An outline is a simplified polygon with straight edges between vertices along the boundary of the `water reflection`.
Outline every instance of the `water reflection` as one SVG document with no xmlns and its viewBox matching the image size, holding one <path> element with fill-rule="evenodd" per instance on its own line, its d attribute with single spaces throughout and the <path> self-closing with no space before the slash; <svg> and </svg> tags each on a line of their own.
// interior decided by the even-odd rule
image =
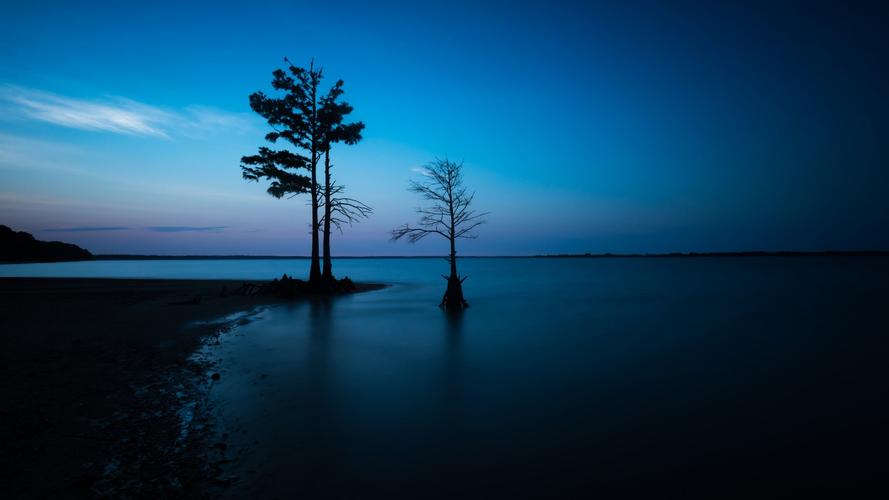
<svg viewBox="0 0 889 500">
<path fill-rule="evenodd" d="M 333 383 L 335 370 L 333 349 L 335 340 L 335 299 L 327 298 L 320 298 L 308 301 L 308 314 L 305 322 L 294 321 L 293 326 L 294 336 L 298 337 L 304 335 L 306 339 L 305 386 L 301 389 L 292 386 L 289 391 L 301 391 L 304 396 L 302 405 L 297 411 L 305 412 L 308 417 L 305 429 L 297 434 L 299 441 L 291 444 L 300 448 L 299 452 L 310 457 L 300 486 L 304 493 L 311 494 L 324 489 L 325 474 L 329 474 L 329 469 L 339 467 L 338 454 L 336 450 L 338 410 Z"/>
<path fill-rule="evenodd" d="M 442 309 L 443 316 L 445 320 L 448 342 L 450 347 L 459 347 L 464 317 L 469 312 Z"/>
<path fill-rule="evenodd" d="M 885 308 L 887 265 L 791 260 L 778 269 L 767 260 L 484 261 L 490 278 L 473 289 L 473 308 L 455 316 L 437 308 L 441 283 L 420 281 L 366 294 L 276 307 L 221 341 L 222 378 L 214 388 L 226 421 L 242 427 L 249 448 L 232 473 L 242 480 L 228 492 L 235 498 L 305 497 L 365 498 L 499 496 L 548 497 L 550 485 L 624 487 L 640 476 L 690 484 L 705 479 L 714 484 L 734 479 L 729 474 L 782 452 L 767 437 L 784 434 L 811 443 L 831 432 L 831 408 L 849 407 L 881 393 L 875 370 L 885 366 L 875 355 L 885 351 Z M 817 457 L 830 464 L 827 451 L 846 452 L 845 443 L 860 443 L 867 433 L 848 431 Z M 846 361 L 826 370 L 822 362 L 843 351 Z M 836 382 L 837 369 L 859 381 L 850 387 Z M 786 472 L 784 465 L 773 460 L 763 474 Z M 542 288 L 539 294 L 525 294 L 524 280 Z M 727 458 L 718 465 L 703 458 L 721 454 Z M 885 417 L 884 406 L 870 405 L 876 416 Z M 746 456 L 725 450 L 754 450 Z"/>
<path fill-rule="evenodd" d="M 462 342 L 462 331 L 465 312 L 443 310 L 442 315 L 444 322 L 445 339 L 443 353 L 441 357 L 443 365 L 443 390 L 442 407 L 447 433 L 459 433 L 463 426 L 464 384 Z"/>
</svg>

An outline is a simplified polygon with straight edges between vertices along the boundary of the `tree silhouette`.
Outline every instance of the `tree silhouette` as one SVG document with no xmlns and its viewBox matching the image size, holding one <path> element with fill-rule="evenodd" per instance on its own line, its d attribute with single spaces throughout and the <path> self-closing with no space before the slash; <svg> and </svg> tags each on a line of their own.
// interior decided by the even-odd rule
<svg viewBox="0 0 889 500">
<path fill-rule="evenodd" d="M 318 113 L 321 130 L 321 149 L 324 154 L 324 185 L 322 189 L 323 197 L 321 204 L 324 210 L 322 218 L 323 228 L 323 257 L 322 282 L 329 285 L 335 281 L 332 271 L 332 263 L 330 243 L 331 227 L 335 226 L 342 232 L 342 224 L 350 224 L 369 215 L 373 211 L 370 207 L 356 200 L 342 196 L 344 186 L 335 184 L 331 177 L 331 165 L 330 156 L 332 144 L 341 142 L 352 146 L 362 139 L 361 133 L 366 126 L 361 122 L 343 124 L 344 117 L 351 113 L 353 108 L 350 104 L 339 100 L 343 92 L 343 80 L 338 80 L 326 96 L 322 97 Z"/>
<path fill-rule="evenodd" d="M 322 78 L 322 69 L 315 69 L 313 60 L 307 69 L 294 65 L 285 57 L 290 75 L 281 69 L 274 70 L 272 84 L 273 88 L 284 93 L 282 97 L 269 97 L 260 91 L 249 95 L 250 107 L 265 119 L 273 130 L 264 137 L 274 145 L 282 138 L 298 151 L 293 152 L 286 149 L 274 150 L 267 147 L 260 147 L 257 155 L 241 157 L 242 177 L 251 181 L 270 180 L 268 193 L 277 198 L 290 197 L 309 192 L 311 197 L 311 223 L 312 245 L 309 284 L 316 287 L 322 282 L 319 261 L 319 219 L 318 214 L 320 190 L 317 181 L 317 165 L 321 155 L 322 126 L 319 119 L 319 103 L 318 88 Z M 309 175 L 305 175 L 301 170 L 306 170 Z"/>
<path fill-rule="evenodd" d="M 411 181 L 408 189 L 418 194 L 431 204 L 416 210 L 421 216 L 416 226 L 405 225 L 392 231 L 391 235 L 394 242 L 406 236 L 409 242 L 414 243 L 432 234 L 438 235 L 448 239 L 450 246 L 450 274 L 447 278 L 447 289 L 440 304 L 451 310 L 459 310 L 469 306 L 463 295 L 462 284 L 466 277 L 460 278 L 457 271 L 456 248 L 456 240 L 462 238 L 477 238 L 473 231 L 484 222 L 483 217 L 488 213 L 479 213 L 471 208 L 476 193 L 470 193 L 463 185 L 463 164 L 437 158 L 423 169 L 423 178 L 419 181 Z"/>
</svg>

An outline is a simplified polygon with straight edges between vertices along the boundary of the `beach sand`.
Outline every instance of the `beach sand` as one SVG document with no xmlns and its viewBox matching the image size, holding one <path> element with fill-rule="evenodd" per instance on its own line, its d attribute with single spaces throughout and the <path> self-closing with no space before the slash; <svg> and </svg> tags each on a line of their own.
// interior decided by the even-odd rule
<svg viewBox="0 0 889 500">
<path fill-rule="evenodd" d="M 279 301 L 275 297 L 233 296 L 229 293 L 243 284 L 239 281 L 2 278 L 0 282 L 0 389 L 3 401 L 0 417 L 3 489 L 7 498 L 72 498 L 96 496 L 206 497 L 225 484 L 214 473 L 214 464 L 206 461 L 210 422 L 206 421 L 205 395 L 213 377 L 212 368 L 190 358 L 201 343 L 239 319 L 236 314 Z M 371 285 L 359 285 L 359 290 L 375 288 Z M 224 286 L 228 295 L 220 296 Z"/>
</svg>

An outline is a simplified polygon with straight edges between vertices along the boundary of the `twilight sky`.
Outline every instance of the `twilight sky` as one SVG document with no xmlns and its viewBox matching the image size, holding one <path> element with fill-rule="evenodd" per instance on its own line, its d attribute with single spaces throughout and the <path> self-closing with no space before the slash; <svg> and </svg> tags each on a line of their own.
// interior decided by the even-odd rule
<svg viewBox="0 0 889 500">
<path fill-rule="evenodd" d="M 333 237 L 337 255 L 445 254 L 445 242 L 389 243 L 387 230 L 414 219 L 415 198 L 404 189 L 418 167 L 437 156 L 465 160 L 467 181 L 477 192 L 477 208 L 492 212 L 478 239 L 463 243 L 462 255 L 610 252 L 865 249 L 889 249 L 889 7 L 883 2 L 821 6 L 812 2 L 616 2 L 466 2 L 285 2 L 204 3 L 187 2 L 33 2 L 0 4 L 0 223 L 49 239 L 73 242 L 98 253 L 307 255 L 309 248 L 307 197 L 278 201 L 240 177 L 239 158 L 261 146 L 268 127 L 249 110 L 247 95 L 256 90 L 270 91 L 271 70 L 283 66 L 283 56 L 305 64 L 312 57 L 325 68 L 328 85 L 343 77 L 355 118 L 366 122 L 365 140 L 333 151 L 336 177 L 351 193 L 376 209 L 371 219 Z"/>
</svg>

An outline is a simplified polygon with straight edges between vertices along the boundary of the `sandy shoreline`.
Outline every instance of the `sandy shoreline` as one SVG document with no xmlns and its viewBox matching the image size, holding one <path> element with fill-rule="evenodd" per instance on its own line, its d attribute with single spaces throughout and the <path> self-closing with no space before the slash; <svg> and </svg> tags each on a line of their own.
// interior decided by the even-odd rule
<svg viewBox="0 0 889 500">
<path fill-rule="evenodd" d="M 201 396 L 210 380 L 205 367 L 188 358 L 208 336 L 225 328 L 226 316 L 280 301 L 274 297 L 220 295 L 224 286 L 229 292 L 243 285 L 243 280 L 163 280 L 0 278 L 0 393 L 4 399 L 0 415 L 3 449 L 1 481 L 12 497 L 64 498 L 97 496 L 208 497 L 219 485 L 211 464 L 203 460 L 207 445 Z M 373 285 L 359 285 L 360 290 L 379 288 Z M 188 416 L 178 413 L 185 406 Z"/>
</svg>

